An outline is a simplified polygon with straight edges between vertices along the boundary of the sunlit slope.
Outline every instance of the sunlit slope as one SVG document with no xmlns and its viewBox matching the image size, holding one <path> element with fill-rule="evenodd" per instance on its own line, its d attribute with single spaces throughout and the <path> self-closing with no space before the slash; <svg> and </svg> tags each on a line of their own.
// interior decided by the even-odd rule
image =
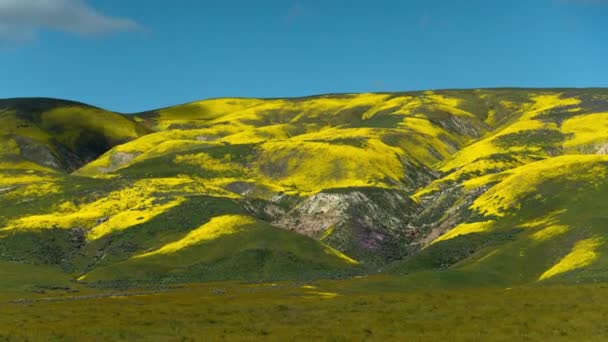
<svg viewBox="0 0 608 342">
<path fill-rule="evenodd" d="M 599 90 L 598 91 L 544 92 L 530 93 L 530 103 L 522 107 L 514 116 L 481 139 L 467 146 L 437 167 L 445 175 L 417 194 L 417 197 L 455 182 L 459 183 L 471 179 L 470 185 L 486 182 L 492 179 L 489 175 L 494 174 L 538 160 L 560 155 L 595 154 L 606 154 L 608 150 L 608 92 Z"/>
<path fill-rule="evenodd" d="M 507 90 L 447 91 L 399 94 L 371 94 L 331 95 L 293 99 L 262 100 L 258 99 L 219 99 L 202 101 L 139 115 L 135 118 L 158 132 L 116 147 L 94 162 L 79 170 L 78 174 L 97 177 L 110 176 L 126 168 L 138 169 L 137 163 L 171 154 L 174 160 L 162 159 L 172 164 L 176 173 L 183 164 L 200 164 L 202 175 L 214 168 L 222 175 L 221 169 L 240 170 L 242 177 L 259 184 L 269 184 L 284 192 L 311 194 L 329 188 L 356 186 L 375 186 L 397 188 L 413 191 L 437 177 L 433 168 L 445 172 L 460 170 L 452 177 L 460 177 L 490 169 L 518 166 L 539 158 L 567 153 L 593 153 L 604 150 L 607 140 L 605 127 L 606 93 L 599 90 Z M 217 152 L 227 150 L 227 145 L 240 150 L 240 155 Z"/>
<path fill-rule="evenodd" d="M 601 279 L 605 263 L 602 254 L 607 200 L 605 174 L 608 141 L 608 91 L 601 89 L 492 89 L 401 93 L 328 95 L 290 99 L 213 99 L 126 117 L 115 114 L 98 114 L 104 121 L 101 125 L 104 136 L 124 137 L 71 175 L 32 158 L 12 159 L 0 176 L 0 262 L 57 266 L 71 276 L 85 282 L 190 281 L 194 280 L 287 278 L 373 271 L 402 258 L 386 269 L 400 273 L 446 269 L 506 283 Z M 57 127 L 70 127 L 71 122 L 87 122 L 88 112 L 79 110 L 69 121 L 58 121 Z M 47 127 L 53 143 L 60 137 L 66 147 L 74 141 Z M 9 138 L 3 151 L 20 152 Z"/>
<path fill-rule="evenodd" d="M 0 169 L 26 169 L 71 171 L 93 160 L 114 146 L 136 138 L 146 133 L 146 129 L 127 117 L 83 104 L 60 100 L 36 98 L 12 99 L 0 100 Z"/>
<path fill-rule="evenodd" d="M 116 147 L 75 173 L 87 177 L 134 180 L 178 177 L 195 179 L 209 188 L 243 200 L 266 201 L 246 204 L 256 216 L 278 226 L 319 239 L 365 263 L 381 263 L 402 257 L 410 252 L 409 243 L 415 238 L 407 222 L 412 215 L 408 194 L 438 177 L 434 167 L 511 115 L 511 102 L 521 105 L 529 101 L 525 93 L 496 90 L 492 91 L 447 91 L 394 94 L 361 94 L 331 95 L 292 99 L 214 99 L 165 109 L 136 116 L 136 120 L 157 132 Z M 323 191 L 343 189 L 342 193 L 315 196 Z M 385 189 L 392 192 L 386 194 L 378 193 L 374 189 Z M 356 208 L 362 204 L 369 209 L 364 213 Z M 493 107 L 492 115 L 488 115 L 488 107 Z"/>
<path fill-rule="evenodd" d="M 478 140 L 470 144 L 436 167 L 441 176 L 430 184 L 418 190 L 413 197 L 426 209 L 418 223 L 429 233 L 424 242 L 428 243 L 466 219 L 472 213 L 469 207 L 475 199 L 508 175 L 508 171 L 531 163 L 563 155 L 605 155 L 608 144 L 608 132 L 606 125 L 608 102 L 608 91 L 600 89 L 588 90 L 536 91 L 528 91 L 529 102 L 501 125 Z"/>
<path fill-rule="evenodd" d="M 82 282 L 104 282 L 120 280 L 143 281 L 194 281 L 232 279 L 254 280 L 285 279 L 307 279 L 312 276 L 329 276 L 356 266 L 357 262 L 329 247 L 310 238 L 275 227 L 242 214 L 216 216 L 181 237 L 149 251 L 135 254 L 127 260 L 96 268 L 78 279 Z"/>
<path fill-rule="evenodd" d="M 251 216 L 233 199 L 220 196 L 205 196 L 200 193 L 213 193 L 213 189 L 207 189 L 204 184 L 186 178 L 143 180 L 133 184 L 118 180 L 95 180 L 74 177 L 68 182 L 59 182 L 47 185 L 35 184 L 8 192 L 2 199 L 0 241 L 0 257 L 7 262 L 37 265 L 58 265 L 68 274 L 88 283 L 97 282 L 120 284 L 141 281 L 192 281 L 228 279 L 273 279 L 319 277 L 351 272 L 357 267 L 357 262 L 334 249 L 316 240 L 272 226 Z M 19 202 L 34 195 L 35 199 L 24 204 Z"/>
<path fill-rule="evenodd" d="M 240 198 L 269 200 L 285 195 L 309 199 L 278 211 L 270 204 L 272 215 L 263 217 L 275 224 L 325 241 L 333 246 L 358 258 L 384 260 L 404 257 L 464 220 L 470 213 L 467 207 L 501 172 L 539 160 L 565 154 L 600 154 L 608 142 L 603 121 L 608 105 L 606 90 L 559 90 L 493 89 L 489 90 L 417 92 L 413 93 L 328 95 L 293 99 L 221 99 L 207 100 L 138 115 L 137 120 L 157 132 L 114 148 L 76 174 L 100 178 L 138 179 L 176 177 L 195 177 L 214 189 L 222 189 Z M 362 188 L 404 192 L 419 200 L 419 207 L 410 205 L 406 199 L 389 199 L 391 195 L 369 197 Z M 460 195 L 461 188 L 474 189 L 468 197 Z M 402 207 L 385 211 L 387 201 Z M 325 190 L 343 189 L 342 193 L 329 195 Z M 445 213 L 452 206 L 462 213 Z M 433 200 L 437 195 L 452 202 Z M 364 202 L 369 210 L 361 215 Z"/>
<path fill-rule="evenodd" d="M 435 240 L 418 255 L 389 267 L 396 272 L 410 272 L 420 270 L 452 268 L 458 270 L 484 273 L 511 283 L 558 280 L 591 282 L 608 280 L 608 254 L 606 228 L 608 218 L 608 155 L 568 155 L 538 161 L 498 174 L 501 180 L 476 199 L 470 207 L 472 214 L 468 219 Z"/>
<path fill-rule="evenodd" d="M 416 256 L 388 267 L 395 272 L 449 268 L 479 272 L 504 279 L 506 283 L 574 279 L 581 281 L 604 280 L 606 264 L 602 254 L 608 195 L 606 191 L 606 149 L 608 145 L 607 113 L 608 95 L 605 90 L 579 90 L 571 91 L 530 93 L 530 103 L 519 115 L 508 120 L 493 132 L 464 148 L 437 168 L 444 175 L 412 196 L 425 208 L 418 223 L 426 232 L 422 246 L 429 245 Z"/>
<path fill-rule="evenodd" d="M 476 162 L 500 159 L 502 155 L 514 160 L 524 158 L 521 163 L 525 163 L 528 158 L 541 158 L 563 154 L 572 154 L 601 153 L 606 150 L 608 142 L 608 114 L 605 109 L 607 97 L 599 95 L 594 96 L 587 94 L 569 97 L 565 93 L 546 94 L 531 96 L 533 103 L 526 108 L 522 115 L 490 136 L 468 146 L 457 154 L 440 168 L 444 172 L 464 167 Z M 601 101 L 605 104 L 596 111 L 594 106 L 586 104 Z"/>
<path fill-rule="evenodd" d="M 79 171 L 81 175 L 100 176 L 121 172 L 125 168 L 138 168 L 137 164 L 162 155 L 175 154 L 172 164 L 189 163 L 208 167 L 239 169 L 248 179 L 260 184 L 271 185 L 284 192 L 310 194 L 329 188 L 356 186 L 372 186 L 402 188 L 413 190 L 433 178 L 432 166 L 448 157 L 470 141 L 485 133 L 489 127 L 482 113 L 470 112 L 466 101 L 455 94 L 426 92 L 411 94 L 374 94 L 332 95 L 293 99 L 262 100 L 254 99 L 225 99 L 209 100 L 161 110 L 138 116 L 145 124 L 159 132 L 117 147 Z M 228 160 L 214 151 L 228 146 L 248 151 L 244 154 Z"/>
</svg>

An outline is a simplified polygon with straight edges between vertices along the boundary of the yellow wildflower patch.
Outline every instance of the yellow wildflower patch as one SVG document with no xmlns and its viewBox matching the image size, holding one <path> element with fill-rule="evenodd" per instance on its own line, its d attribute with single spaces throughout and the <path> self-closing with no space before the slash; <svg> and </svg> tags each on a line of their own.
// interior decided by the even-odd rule
<svg viewBox="0 0 608 342">
<path fill-rule="evenodd" d="M 543 280 L 548 279 L 557 275 L 585 267 L 589 265 L 598 258 L 597 249 L 605 243 L 603 238 L 596 237 L 583 240 L 576 243 L 571 251 L 553 266 L 543 273 L 539 278 L 539 280 Z"/>
</svg>

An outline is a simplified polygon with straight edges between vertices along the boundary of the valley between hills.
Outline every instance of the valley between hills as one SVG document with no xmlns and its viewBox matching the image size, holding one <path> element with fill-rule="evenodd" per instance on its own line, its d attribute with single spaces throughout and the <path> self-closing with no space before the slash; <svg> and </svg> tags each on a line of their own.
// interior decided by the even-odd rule
<svg viewBox="0 0 608 342">
<path fill-rule="evenodd" d="M 602 340 L 608 338 L 606 318 L 608 282 L 608 89 L 504 89 L 446 90 L 395 93 L 335 94 L 283 99 L 226 98 L 205 100 L 141 113 L 122 114 L 67 100 L 34 98 L 0 99 L 0 313 L 0 340 L 74 339 L 85 335 L 98 340 L 146 340 L 146 328 L 157 340 L 246 339 L 254 336 L 279 340 L 293 336 L 304 340 L 332 336 L 337 340 L 436 339 L 451 337 L 460 340 L 493 338 Z"/>
</svg>

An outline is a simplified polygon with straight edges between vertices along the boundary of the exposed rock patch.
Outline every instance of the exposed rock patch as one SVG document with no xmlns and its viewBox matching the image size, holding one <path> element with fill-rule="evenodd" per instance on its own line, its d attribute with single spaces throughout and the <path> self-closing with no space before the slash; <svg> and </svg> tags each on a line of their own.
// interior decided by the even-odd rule
<svg viewBox="0 0 608 342">
<path fill-rule="evenodd" d="M 117 152 L 110 157 L 110 165 L 107 167 L 103 167 L 99 168 L 99 172 L 106 173 L 111 172 L 121 167 L 128 163 L 141 154 L 140 152 Z"/>
<path fill-rule="evenodd" d="M 411 228 L 408 224 L 417 210 L 413 201 L 403 191 L 373 188 L 352 188 L 354 189 L 329 190 L 313 195 L 296 206 L 285 215 L 276 220 L 274 224 L 280 227 L 322 240 L 333 247 L 361 260 L 373 263 L 377 260 L 390 260 L 401 257 L 408 252 L 408 241 L 412 237 Z"/>
<path fill-rule="evenodd" d="M 17 135 L 13 137 L 17 143 L 21 152 L 21 156 L 24 158 L 41 165 L 53 168 L 58 169 L 62 168 L 62 164 L 53 151 L 43 144 L 27 137 Z"/>
</svg>

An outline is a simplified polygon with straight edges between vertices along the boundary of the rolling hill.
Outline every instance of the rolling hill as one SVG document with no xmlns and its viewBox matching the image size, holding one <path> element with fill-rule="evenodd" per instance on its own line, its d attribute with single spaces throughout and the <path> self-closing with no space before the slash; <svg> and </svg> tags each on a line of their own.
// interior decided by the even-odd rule
<svg viewBox="0 0 608 342">
<path fill-rule="evenodd" d="M 540 282 L 594 282 L 608 280 L 607 234 L 604 229 L 608 223 L 608 89 L 480 89 L 397 93 L 341 94 L 282 99 L 215 98 L 137 114 L 119 114 L 78 103 L 49 99 L 0 99 L 0 266 L 22 270 L 53 269 L 51 281 L 107 285 L 235 279 L 242 280 L 303 279 L 383 272 L 395 274 L 436 274 L 450 281 L 464 276 L 498 284 L 524 284 Z"/>
</svg>

